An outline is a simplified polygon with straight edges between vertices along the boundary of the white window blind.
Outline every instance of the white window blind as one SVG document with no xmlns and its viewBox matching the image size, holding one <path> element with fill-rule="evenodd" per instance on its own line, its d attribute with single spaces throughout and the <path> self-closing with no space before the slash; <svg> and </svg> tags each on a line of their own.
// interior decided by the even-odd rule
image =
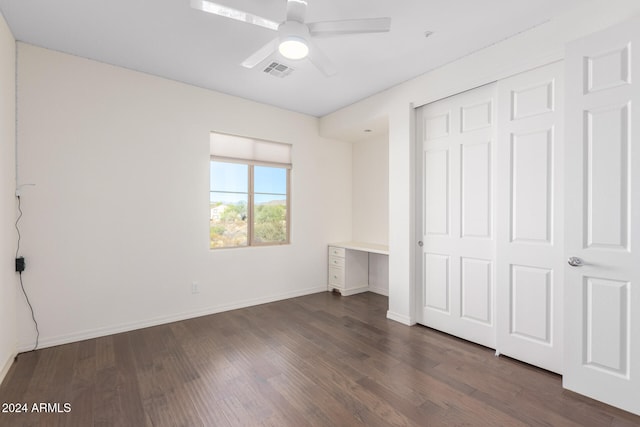
<svg viewBox="0 0 640 427">
<path fill-rule="evenodd" d="M 287 144 L 218 133 L 212 132 L 210 138 L 210 153 L 213 160 L 233 162 L 239 162 L 260 165 L 274 166 L 292 168 L 291 155 L 291 145 Z"/>
</svg>

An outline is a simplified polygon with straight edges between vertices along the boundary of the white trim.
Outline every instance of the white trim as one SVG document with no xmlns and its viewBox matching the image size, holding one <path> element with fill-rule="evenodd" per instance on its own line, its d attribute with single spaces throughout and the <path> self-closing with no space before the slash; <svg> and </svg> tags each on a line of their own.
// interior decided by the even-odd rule
<svg viewBox="0 0 640 427">
<path fill-rule="evenodd" d="M 407 316 L 389 311 L 387 311 L 387 319 L 393 320 L 400 323 L 404 324 L 408 326 L 412 326 L 416 324 L 417 323 Z"/>
<path fill-rule="evenodd" d="M 521 61 L 516 64 L 510 64 L 497 70 L 491 70 L 481 76 L 473 75 L 469 80 L 465 81 L 457 82 L 453 85 L 448 85 L 431 91 L 426 95 L 418 96 L 410 102 L 415 110 L 420 107 L 454 95 L 468 91 L 527 71 L 545 66 L 556 62 L 563 61 L 564 57 L 564 47 L 561 47 L 559 50 L 537 58 Z"/>
<path fill-rule="evenodd" d="M 12 353 L 8 359 L 6 360 L 2 366 L 2 368 L 0 371 L 0 385 L 1 385 L 5 378 L 14 361 L 17 354 L 16 353 Z"/>
<path fill-rule="evenodd" d="M 326 286 L 319 286 L 302 290 L 283 293 L 265 297 L 245 300 L 232 304 L 218 306 L 214 306 L 199 310 L 186 312 L 169 316 L 165 316 L 157 317 L 146 320 L 101 328 L 91 329 L 79 332 L 42 339 L 39 344 L 38 349 L 76 342 L 135 330 L 179 321 L 253 306 L 274 302 L 321 292 L 326 292 Z M 19 345 L 18 351 L 23 352 L 32 350 L 34 344 L 30 343 L 23 343 Z"/>
<path fill-rule="evenodd" d="M 368 292 L 370 290 L 368 286 L 362 286 L 364 287 L 360 287 L 346 290 L 347 289 L 344 289 L 340 290 L 342 296 L 348 296 L 360 293 Z"/>
</svg>

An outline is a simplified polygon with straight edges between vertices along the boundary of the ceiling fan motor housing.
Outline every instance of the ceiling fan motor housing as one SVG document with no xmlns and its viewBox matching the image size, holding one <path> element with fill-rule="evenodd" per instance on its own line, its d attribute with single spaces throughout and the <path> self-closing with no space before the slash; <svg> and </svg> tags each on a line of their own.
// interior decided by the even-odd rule
<svg viewBox="0 0 640 427">
<path fill-rule="evenodd" d="M 278 26 L 278 31 L 282 40 L 283 40 L 289 37 L 296 37 L 305 41 L 307 41 L 311 38 L 308 27 L 304 24 L 296 21 L 285 21 Z"/>
</svg>

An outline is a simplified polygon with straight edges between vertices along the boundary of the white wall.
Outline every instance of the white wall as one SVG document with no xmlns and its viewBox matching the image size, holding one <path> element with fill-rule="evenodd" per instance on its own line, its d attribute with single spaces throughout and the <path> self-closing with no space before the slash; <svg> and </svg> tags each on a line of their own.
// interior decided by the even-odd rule
<svg viewBox="0 0 640 427">
<path fill-rule="evenodd" d="M 352 240 L 356 241 L 388 245 L 389 237 L 388 231 L 389 217 L 389 154 L 388 135 L 382 134 L 353 143 L 353 158 L 352 181 L 353 199 Z M 388 296 L 389 281 L 388 268 L 388 255 L 369 254 L 369 287 L 371 291 Z"/>
<path fill-rule="evenodd" d="M 351 238 L 351 144 L 318 137 L 318 119 L 116 67 L 19 43 L 18 88 L 20 180 L 37 185 L 23 191 L 24 223 L 24 252 L 29 264 L 25 275 L 40 324 L 42 346 L 46 346 L 212 312 L 326 290 L 327 243 Z M 209 131 L 242 135 L 293 144 L 292 197 L 292 245 L 209 251 Z M 34 338 L 26 309 L 20 305 L 18 337 L 20 349 L 31 345 Z M 191 281 L 198 281 L 201 294 L 191 295 Z"/>
<path fill-rule="evenodd" d="M 389 205 L 388 192 L 389 184 L 388 161 L 388 135 L 383 135 L 353 143 L 353 164 L 352 179 L 353 201 L 352 237 L 353 241 L 358 241 L 388 245 L 388 213 Z"/>
<path fill-rule="evenodd" d="M 15 69 L 15 41 L 1 14 L 0 16 L 0 95 L 0 151 L 0 382 L 4 378 L 16 352 L 16 337 L 15 333 L 16 323 L 15 311 L 17 282 L 14 262 L 16 246 L 16 235 L 14 227 L 16 209 L 15 200 Z"/>
<path fill-rule="evenodd" d="M 640 12 L 640 2 L 636 0 L 590 0 L 581 7 L 540 26 L 458 60 L 424 75 L 373 96 L 322 118 L 320 125 L 321 134 L 328 137 L 349 139 L 371 123 L 378 123 L 386 117 L 389 122 L 389 302 L 388 317 L 409 324 L 414 323 L 415 249 L 417 240 L 414 229 L 415 215 L 414 192 L 414 107 L 563 58 L 565 43 L 572 40 L 610 26 Z"/>
</svg>

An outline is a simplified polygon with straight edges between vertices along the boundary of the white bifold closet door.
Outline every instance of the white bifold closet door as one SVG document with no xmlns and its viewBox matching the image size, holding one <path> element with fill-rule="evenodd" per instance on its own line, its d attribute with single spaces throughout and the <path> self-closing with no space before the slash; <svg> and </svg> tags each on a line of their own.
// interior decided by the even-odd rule
<svg viewBox="0 0 640 427">
<path fill-rule="evenodd" d="M 567 45 L 566 66 L 567 71 L 566 124 L 567 129 L 566 194 L 566 259 L 573 258 L 566 268 L 565 314 L 566 342 L 563 385 L 567 388 L 640 415 L 640 17 Z"/>
<path fill-rule="evenodd" d="M 562 64 L 552 64 L 423 106 L 417 112 L 417 134 L 420 159 L 417 163 L 418 236 L 423 245 L 419 253 L 418 322 L 425 325 L 492 348 L 498 352 L 555 372 L 562 372 L 562 174 Z"/>
<path fill-rule="evenodd" d="M 562 124 L 564 90 L 563 83 L 563 66 L 560 62 L 522 73 L 498 82 L 498 112 L 496 226 L 496 260 L 497 350 L 503 354 L 558 373 L 562 373 L 563 268 L 563 175 L 564 131 Z"/>
<path fill-rule="evenodd" d="M 417 322 L 496 349 L 500 353 L 563 374 L 564 387 L 640 415 L 640 256 L 640 132 L 635 128 L 640 122 L 640 15 L 627 22 L 568 44 L 564 62 L 542 67 L 418 108 L 416 117 L 417 153 L 416 168 L 417 232 L 423 247 L 418 251 Z"/>
<path fill-rule="evenodd" d="M 418 262 L 421 285 L 418 290 L 418 321 L 425 325 L 489 347 L 496 347 L 494 291 L 495 287 L 493 202 L 495 125 L 495 84 L 491 84 L 438 101 L 420 108 L 417 122 L 418 150 L 420 159 L 417 163 L 418 172 L 417 197 L 420 208 L 418 229 L 422 248 Z"/>
</svg>

